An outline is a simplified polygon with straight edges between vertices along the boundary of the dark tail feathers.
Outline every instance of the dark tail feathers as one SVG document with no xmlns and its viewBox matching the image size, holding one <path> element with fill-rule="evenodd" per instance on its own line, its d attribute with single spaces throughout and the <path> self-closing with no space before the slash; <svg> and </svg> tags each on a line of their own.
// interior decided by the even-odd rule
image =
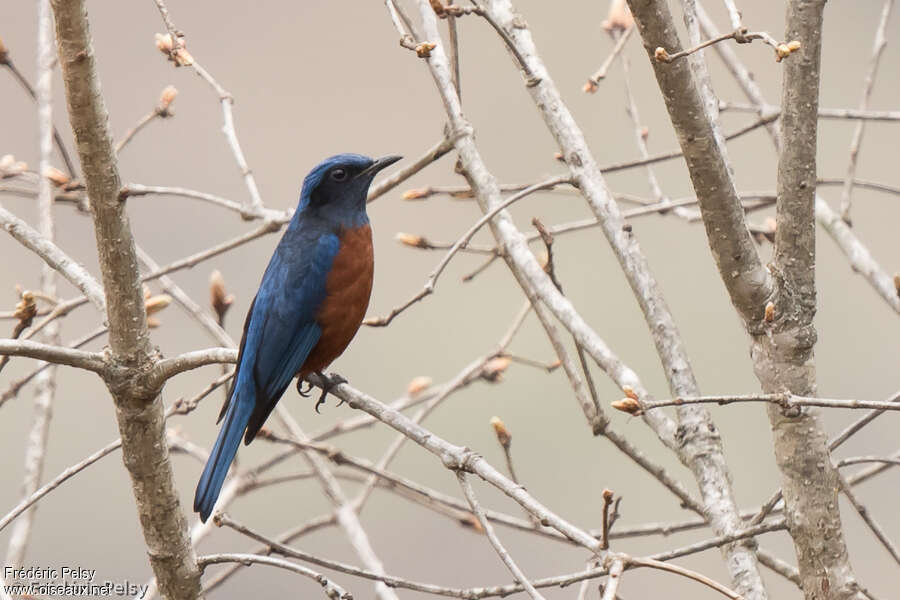
<svg viewBox="0 0 900 600">
<path fill-rule="evenodd" d="M 247 426 L 254 404 L 252 399 L 242 399 L 236 392 L 232 397 L 224 417 L 223 423 L 207 463 L 201 476 L 195 493 L 194 504 L 194 511 L 199 512 L 201 521 L 206 522 L 212 511 L 220 493 L 226 475 L 235 456 L 242 437 Z"/>
</svg>

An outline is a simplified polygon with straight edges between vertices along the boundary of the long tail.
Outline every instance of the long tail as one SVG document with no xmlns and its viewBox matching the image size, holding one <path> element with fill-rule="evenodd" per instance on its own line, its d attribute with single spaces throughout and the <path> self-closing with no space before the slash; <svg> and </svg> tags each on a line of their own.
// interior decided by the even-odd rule
<svg viewBox="0 0 900 600">
<path fill-rule="evenodd" d="M 220 493 L 224 480 L 235 455 L 253 410 L 255 400 L 252 390 L 249 394 L 237 384 L 225 415 L 223 423 L 204 470 L 199 480 L 194 499 L 194 511 L 199 512 L 201 521 L 206 522 L 212 511 Z"/>
</svg>

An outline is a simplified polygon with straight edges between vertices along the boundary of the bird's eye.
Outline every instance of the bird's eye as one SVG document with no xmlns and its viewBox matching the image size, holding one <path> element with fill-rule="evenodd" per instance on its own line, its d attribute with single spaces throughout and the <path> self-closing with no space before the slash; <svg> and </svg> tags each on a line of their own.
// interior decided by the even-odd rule
<svg viewBox="0 0 900 600">
<path fill-rule="evenodd" d="M 332 180 L 337 181 L 343 181 L 347 179 L 348 174 L 346 170 L 342 168 L 335 168 L 330 172 L 330 176 Z"/>
</svg>

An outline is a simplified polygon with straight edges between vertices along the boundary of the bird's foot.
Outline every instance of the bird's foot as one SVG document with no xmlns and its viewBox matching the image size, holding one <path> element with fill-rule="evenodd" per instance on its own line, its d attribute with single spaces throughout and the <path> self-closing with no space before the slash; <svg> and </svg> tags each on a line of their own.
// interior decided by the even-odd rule
<svg viewBox="0 0 900 600">
<path fill-rule="evenodd" d="M 313 388 L 313 385 L 304 379 L 298 378 L 296 384 L 296 388 L 299 395 L 305 398 L 309 397 Z M 306 388 L 304 390 L 303 384 L 306 384 Z"/>
<path fill-rule="evenodd" d="M 338 385 L 349 382 L 342 376 L 333 372 L 329 376 L 319 371 L 318 375 L 322 378 L 324 382 L 321 395 L 315 406 L 316 413 L 319 413 L 319 408 L 325 401 L 327 396 L 332 389 Z M 338 406 L 342 405 L 345 401 L 341 399 Z"/>
</svg>

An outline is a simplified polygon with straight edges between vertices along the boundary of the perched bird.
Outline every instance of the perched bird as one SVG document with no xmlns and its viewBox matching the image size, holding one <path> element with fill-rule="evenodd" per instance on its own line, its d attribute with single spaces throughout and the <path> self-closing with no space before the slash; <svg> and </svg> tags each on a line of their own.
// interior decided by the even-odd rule
<svg viewBox="0 0 900 600">
<path fill-rule="evenodd" d="M 247 445 L 253 440 L 295 375 L 299 375 L 298 384 L 310 373 L 319 373 L 343 352 L 360 327 L 369 303 L 374 271 L 372 236 L 366 209 L 367 191 L 376 173 L 399 160 L 399 156 L 389 156 L 375 160 L 358 154 L 339 154 L 320 163 L 304 179 L 298 208 L 272 256 L 246 318 L 234 378 L 218 421 L 224 421 L 198 484 L 193 506 L 205 523 L 211 513 L 242 437 Z"/>
</svg>

